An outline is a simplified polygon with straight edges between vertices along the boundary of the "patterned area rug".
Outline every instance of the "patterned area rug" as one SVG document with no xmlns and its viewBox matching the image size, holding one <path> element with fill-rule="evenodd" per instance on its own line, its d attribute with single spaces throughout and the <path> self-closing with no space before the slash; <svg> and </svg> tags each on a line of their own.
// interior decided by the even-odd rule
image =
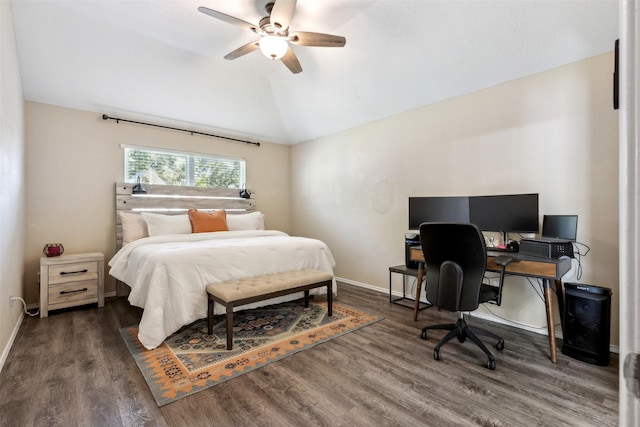
<svg viewBox="0 0 640 427">
<path fill-rule="evenodd" d="M 145 349 L 137 338 L 138 326 L 122 328 L 120 332 L 145 379 L 158 405 L 162 406 L 296 353 L 383 319 L 339 303 L 333 303 L 333 317 L 328 317 L 326 303 L 311 303 L 306 309 L 301 301 L 293 301 L 256 309 L 234 313 L 233 350 L 226 351 L 225 315 L 215 316 L 213 335 L 207 335 L 207 320 L 203 319 L 185 327 L 168 338 L 158 348 L 151 350 Z"/>
</svg>

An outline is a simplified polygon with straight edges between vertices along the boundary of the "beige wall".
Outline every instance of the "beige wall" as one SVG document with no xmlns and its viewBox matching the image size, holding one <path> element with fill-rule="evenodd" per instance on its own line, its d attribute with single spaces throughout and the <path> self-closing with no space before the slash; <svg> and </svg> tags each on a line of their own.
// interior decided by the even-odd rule
<svg viewBox="0 0 640 427">
<path fill-rule="evenodd" d="M 25 239 L 24 200 L 25 187 L 24 180 L 24 106 L 20 73 L 13 28 L 10 2 L 1 1 L 0 6 L 0 207 L 0 289 L 0 369 L 1 369 L 8 351 L 10 342 L 22 315 L 22 304 L 16 301 L 10 309 L 9 296 L 23 297 L 21 261 Z"/>
<path fill-rule="evenodd" d="M 38 302 L 37 272 L 44 245 L 49 242 L 62 242 L 66 254 L 94 251 L 103 252 L 107 262 L 115 253 L 115 224 L 114 183 L 123 181 L 124 163 L 122 144 L 175 149 L 184 151 L 246 158 L 248 188 L 254 192 L 257 208 L 265 213 L 266 227 L 288 231 L 290 222 L 289 169 L 289 146 L 263 143 L 260 147 L 174 131 L 125 123 L 102 120 L 101 114 L 31 102 L 26 102 L 26 162 L 27 166 L 26 237 L 24 266 L 25 276 L 25 293 L 29 303 Z M 115 281 L 107 275 L 105 292 L 115 291 Z"/>
<path fill-rule="evenodd" d="M 292 228 L 294 233 L 321 238 L 329 245 L 337 261 L 336 275 L 347 280 L 384 289 L 388 287 L 388 266 L 404 264 L 404 235 L 408 227 L 408 196 L 505 194 L 536 192 L 540 194 L 540 214 L 579 214 L 578 240 L 590 246 L 592 251 L 582 260 L 582 282 L 613 288 L 612 345 L 618 345 L 618 113 L 612 109 L 612 86 L 613 54 L 604 54 L 590 59 L 368 124 L 364 126 L 292 147 Z M 521 278 L 508 278 L 502 307 L 491 306 L 491 313 L 546 333 L 544 305 L 533 286 Z M 425 79 L 424 84 L 438 84 Z"/>
</svg>

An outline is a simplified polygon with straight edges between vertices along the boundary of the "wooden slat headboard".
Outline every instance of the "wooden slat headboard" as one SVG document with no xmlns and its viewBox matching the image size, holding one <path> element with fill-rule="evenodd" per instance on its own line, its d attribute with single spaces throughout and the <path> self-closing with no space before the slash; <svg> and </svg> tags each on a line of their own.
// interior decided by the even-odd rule
<svg viewBox="0 0 640 427">
<path fill-rule="evenodd" d="M 189 208 L 202 209 L 226 209 L 229 214 L 250 212 L 255 210 L 255 199 L 240 198 L 238 189 L 211 188 L 144 184 L 148 193 L 141 195 L 132 195 L 133 183 L 115 183 L 116 244 L 116 250 L 121 249 L 123 238 L 121 220 L 118 214 L 120 211 L 131 212 L 153 212 L 167 214 L 184 214 Z"/>
</svg>

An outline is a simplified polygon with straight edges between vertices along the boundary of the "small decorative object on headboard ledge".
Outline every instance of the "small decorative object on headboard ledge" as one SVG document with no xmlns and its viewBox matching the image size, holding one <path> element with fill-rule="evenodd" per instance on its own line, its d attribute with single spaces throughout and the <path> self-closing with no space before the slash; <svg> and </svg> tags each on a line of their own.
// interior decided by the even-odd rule
<svg viewBox="0 0 640 427">
<path fill-rule="evenodd" d="M 131 194 L 147 194 L 147 191 L 145 186 L 141 181 L 139 176 L 137 182 L 137 183 L 132 187 Z"/>
<path fill-rule="evenodd" d="M 62 244 L 60 243 L 49 243 L 45 245 L 43 249 L 43 253 L 48 257 L 54 257 L 62 255 L 64 252 L 64 248 Z"/>
</svg>

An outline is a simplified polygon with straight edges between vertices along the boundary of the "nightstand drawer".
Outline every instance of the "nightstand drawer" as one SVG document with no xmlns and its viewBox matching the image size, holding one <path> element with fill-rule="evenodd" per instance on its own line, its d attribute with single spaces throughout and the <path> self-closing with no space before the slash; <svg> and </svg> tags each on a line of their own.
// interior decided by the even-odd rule
<svg viewBox="0 0 640 427">
<path fill-rule="evenodd" d="M 70 263 L 62 265 L 53 265 L 49 266 L 49 285 L 90 280 L 96 280 L 98 276 L 98 271 L 97 262 L 93 261 L 88 261 L 86 262 Z"/>
<path fill-rule="evenodd" d="M 53 309 L 60 304 L 73 303 L 72 305 L 76 305 L 83 300 L 87 300 L 86 303 L 97 302 L 98 294 L 98 285 L 97 280 L 93 280 L 79 281 L 54 285 L 50 285 L 48 292 L 49 300 L 49 309 Z"/>
</svg>

